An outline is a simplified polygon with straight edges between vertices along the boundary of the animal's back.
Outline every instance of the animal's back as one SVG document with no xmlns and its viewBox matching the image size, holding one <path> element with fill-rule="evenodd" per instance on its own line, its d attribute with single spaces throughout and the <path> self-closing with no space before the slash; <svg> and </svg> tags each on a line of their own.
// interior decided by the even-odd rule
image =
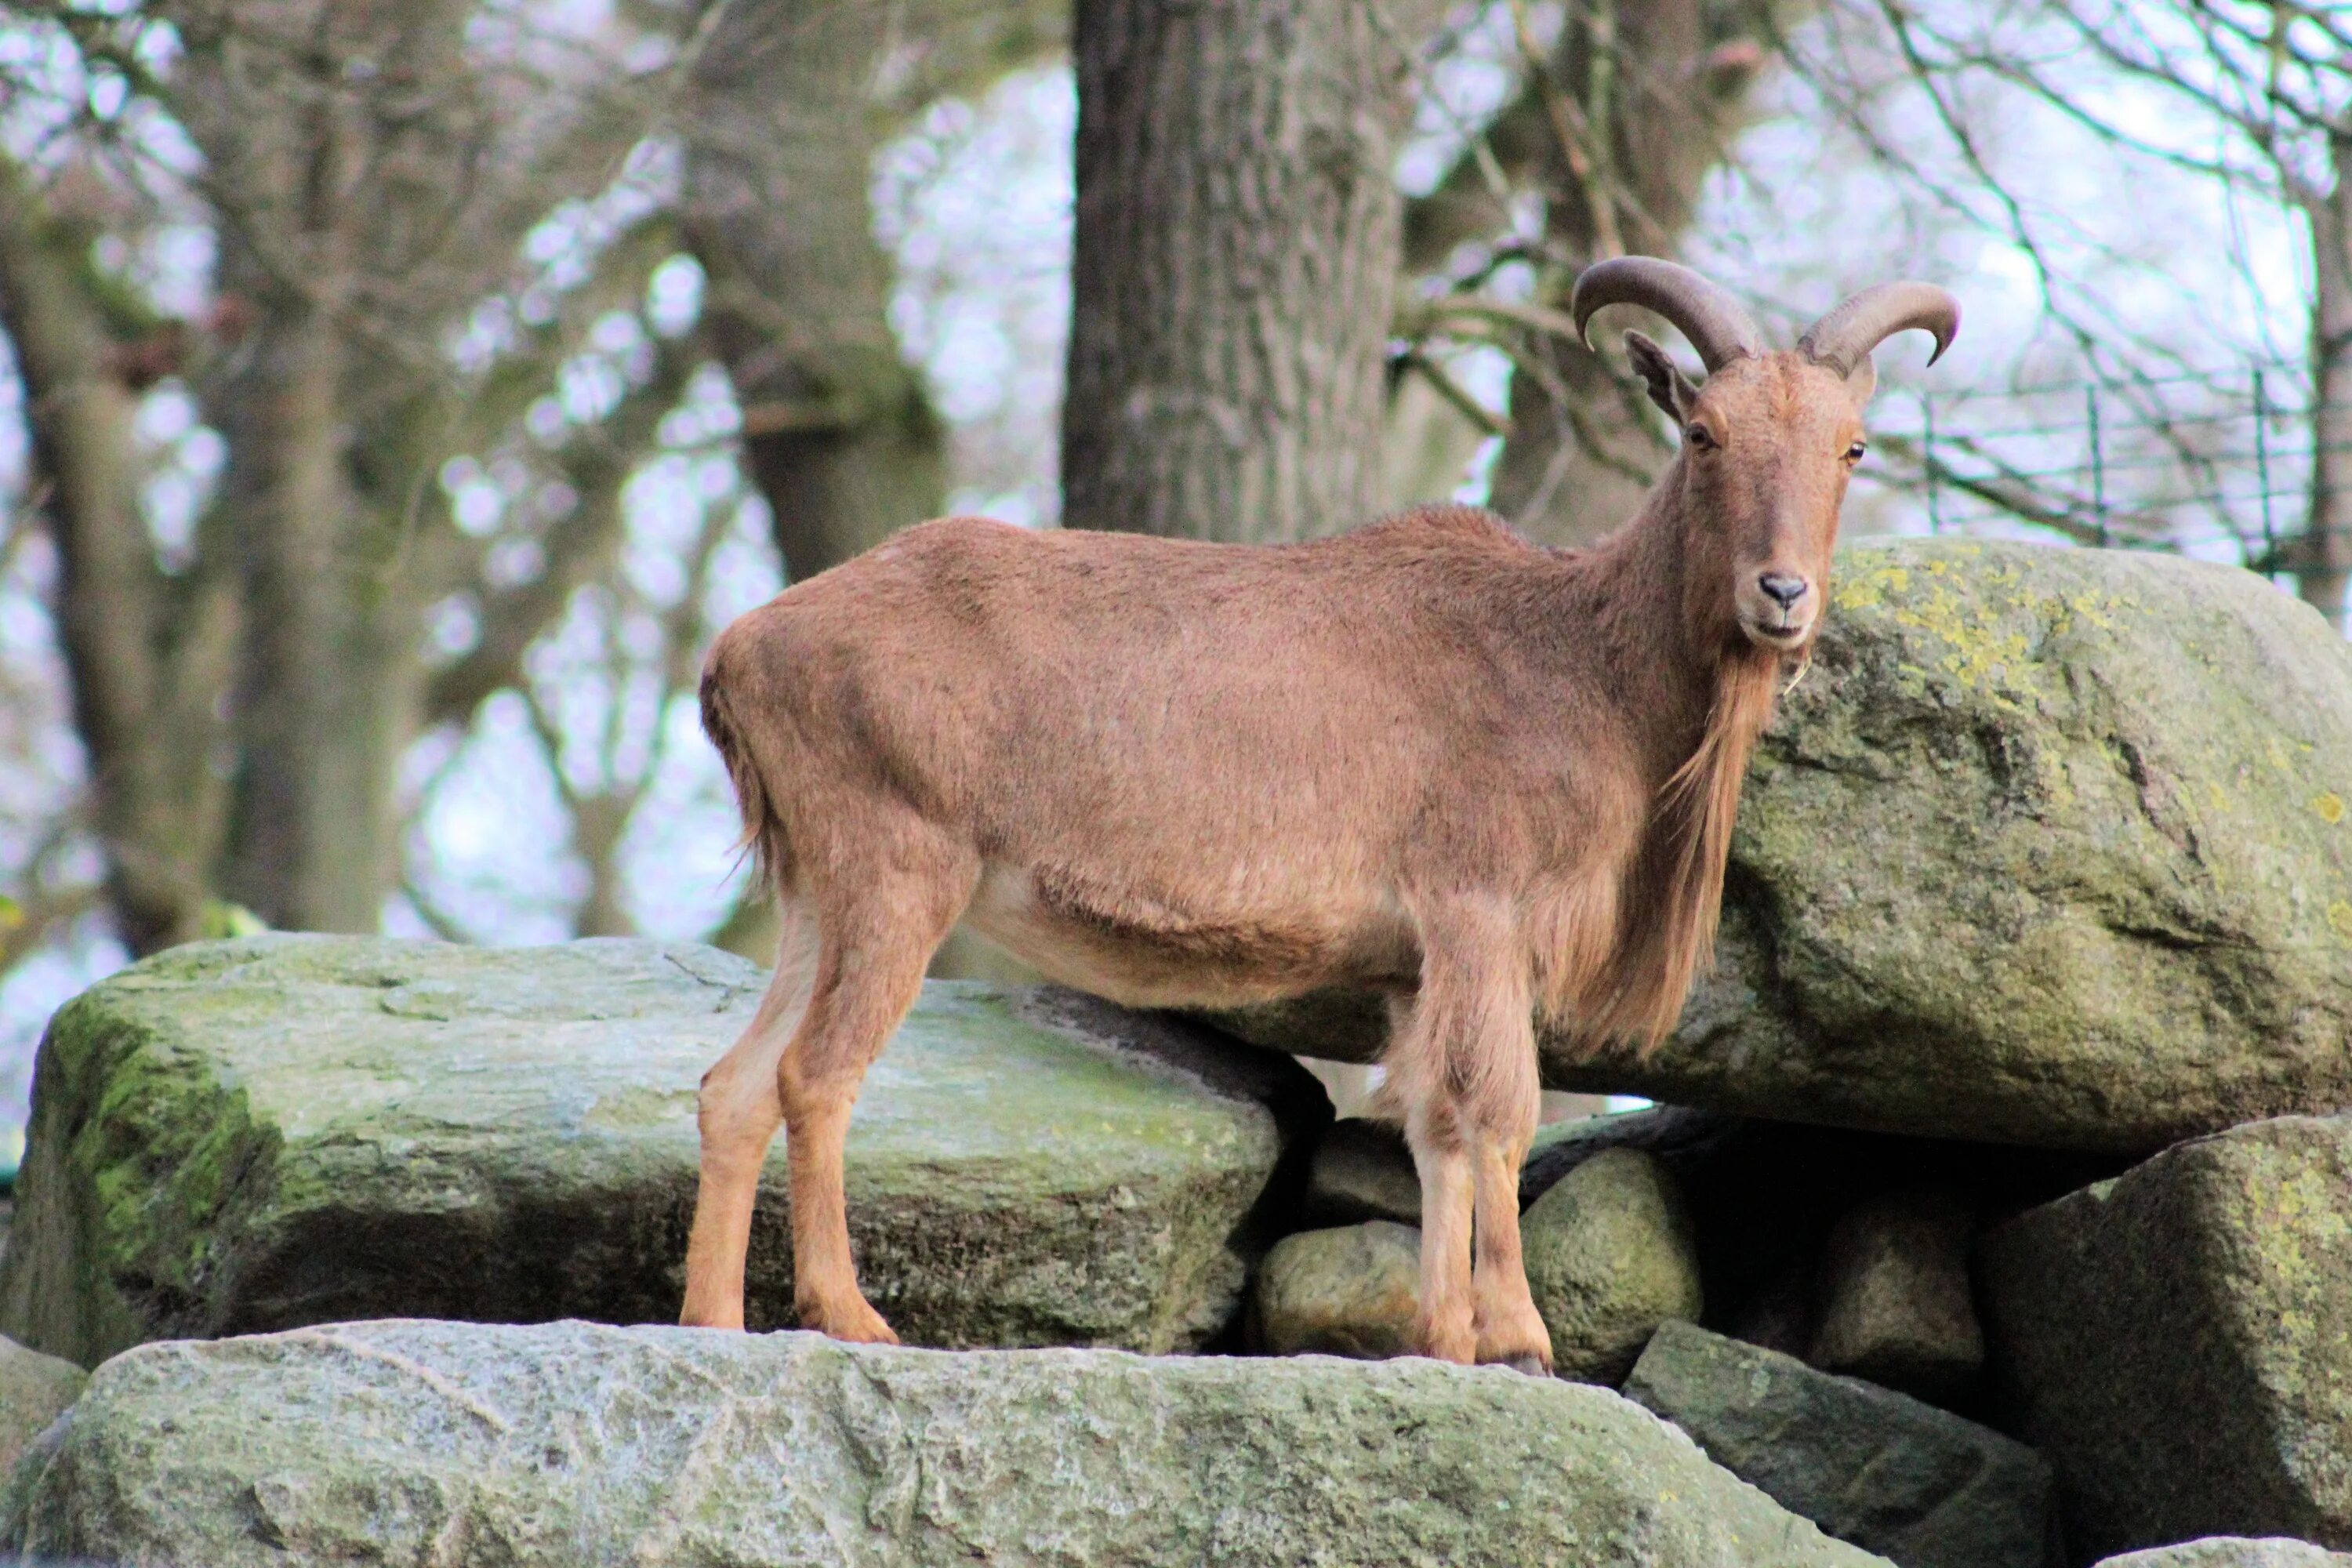
<svg viewBox="0 0 2352 1568">
<path fill-rule="evenodd" d="M 1396 967 L 1394 900 L 1416 845 L 1454 854 L 1465 778 L 1512 811 L 1556 814 L 1572 804 L 1543 798 L 1540 758 L 1516 756 L 1512 738 L 1550 736 L 1538 673 L 1502 668 L 1498 649 L 1525 647 L 1496 621 L 1528 611 L 1511 600 L 1548 558 L 1483 511 L 1450 507 L 1405 514 L 1338 538 L 1289 546 L 1241 546 L 1071 531 L 1035 533 L 981 520 L 950 519 L 919 526 L 742 618 L 714 647 L 711 665 L 755 706 L 787 718 L 772 777 L 811 782 L 862 773 L 972 841 L 985 862 L 973 921 L 1056 976 L 1137 1002 L 1276 994 L 1339 975 Z M 796 784 L 782 815 L 827 809 Z M 1515 842 L 1550 825 L 1510 819 L 1498 829 Z"/>
</svg>

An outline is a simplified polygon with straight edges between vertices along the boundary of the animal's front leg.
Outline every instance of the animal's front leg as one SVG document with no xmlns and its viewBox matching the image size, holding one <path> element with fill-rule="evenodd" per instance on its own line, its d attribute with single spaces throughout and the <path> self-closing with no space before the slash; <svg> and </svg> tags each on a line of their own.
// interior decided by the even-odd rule
<svg viewBox="0 0 2352 1568">
<path fill-rule="evenodd" d="M 1549 1373 L 1553 1362 L 1548 1329 L 1532 1301 L 1524 1266 L 1519 1226 L 1518 1174 L 1540 1115 L 1540 1087 L 1530 1011 L 1523 994 L 1507 989 L 1492 993 L 1494 1005 L 1478 1013 L 1475 1056 L 1481 1068 L 1465 1099 L 1475 1175 L 1475 1247 L 1474 1288 L 1479 1362 L 1506 1363 L 1530 1373 Z"/>
<path fill-rule="evenodd" d="M 1518 1176 L 1528 1143 L 1524 1139 L 1482 1131 L 1475 1154 L 1476 1243 L 1474 1280 L 1477 1362 L 1507 1364 L 1532 1374 L 1549 1374 L 1554 1361 L 1548 1329 L 1532 1300 L 1524 1268 L 1518 1220 Z"/>
<path fill-rule="evenodd" d="M 1534 1127 L 1537 1091 L 1528 987 L 1516 930 L 1507 910 L 1489 900 L 1463 900 L 1423 913 L 1422 985 L 1395 1024 L 1388 1063 L 1394 1096 L 1404 1107 L 1406 1136 L 1421 1179 L 1423 1216 L 1417 1344 L 1423 1353 L 1462 1363 L 1496 1360 L 1542 1367 L 1549 1365 L 1549 1342 L 1529 1297 L 1520 1261 L 1517 1208 L 1517 1168 Z M 1475 1274 L 1472 1249 L 1474 1216 L 1477 1245 Z"/>
<path fill-rule="evenodd" d="M 1475 1361 L 1477 1332 L 1472 1286 L 1472 1227 L 1474 1209 L 1474 1175 L 1470 1152 L 1449 1107 L 1438 1106 L 1407 1117 L 1407 1134 L 1419 1174 L 1423 1204 L 1419 1303 L 1414 1331 L 1414 1345 L 1420 1354 L 1466 1364 Z"/>
</svg>

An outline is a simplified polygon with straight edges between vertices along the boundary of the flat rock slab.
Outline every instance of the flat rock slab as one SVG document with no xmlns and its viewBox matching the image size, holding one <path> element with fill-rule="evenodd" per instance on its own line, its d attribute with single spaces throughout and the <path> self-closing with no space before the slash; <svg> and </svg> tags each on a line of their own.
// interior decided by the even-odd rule
<svg viewBox="0 0 2352 1568">
<path fill-rule="evenodd" d="M 1817 1371 L 1789 1356 L 1672 1321 L 1661 1325 L 1625 1384 L 1625 1394 L 1683 1428 L 1718 1462 L 1836 1536 L 1881 1553 L 1904 1568 L 2048 1568 L 2058 1562 L 2051 1469 L 2032 1450 L 1998 1433 L 1889 1390 Z"/>
<path fill-rule="evenodd" d="M 2096 1568 L 2345 1568 L 2352 1563 L 2352 1554 L 2333 1552 L 2315 1544 L 2284 1538 L 2210 1537 L 2197 1541 L 2137 1552 L 2104 1560 Z"/>
<path fill-rule="evenodd" d="M 145 1340 L 225 1335 L 360 1317 L 413 1315 L 488 1321 L 674 1321 L 697 1175 L 696 1084 L 749 1019 L 765 973 L 716 949 L 625 940 L 506 951 L 355 938 L 277 935 L 173 949 L 100 984 L 58 1012 L 41 1047 L 17 1221 L 0 1270 L 0 1331 L 87 1364 Z M 909 1342 L 942 1345 L 1076 1343 L 1160 1350 L 1196 1346 L 1236 1316 L 1255 1239 L 1251 1224 L 1288 1142 L 1315 1135 L 1328 1106 L 1304 1069 L 1193 1028 L 1052 990 L 935 982 L 868 1077 L 847 1138 L 848 1205 L 866 1289 Z M 778 1136 L 763 1181 L 750 1265 L 749 1319 L 761 1328 L 789 1321 L 792 1287 L 783 1137 Z"/>
<path fill-rule="evenodd" d="M 941 1352 L 841 1345 L 812 1336 L 556 1324 L 522 1328 L 411 1322 L 353 1324 L 245 1340 L 143 1346 L 104 1365 L 69 1422 L 26 1463 L 0 1518 L 0 1545 L 109 1560 L 280 1568 L 347 1562 L 465 1562 L 552 1568 L 609 1563 L 1110 1565 L 1217 1563 L 1220 1568 L 1559 1563 L 1667 1568 L 1855 1568 L 1880 1561 L 1827 1537 L 1715 1466 L 1672 1428 L 1605 1390 L 1437 1363 L 1147 1358 L 1108 1352 Z"/>
<path fill-rule="evenodd" d="M 2283 1536 L 2352 1547 L 2352 1119 L 2286 1117 L 2175 1147 L 2117 1177 L 2028 1212 L 1988 1235 L 1979 1246 L 1979 1271 L 1991 1357 L 2019 1430 L 2046 1452 L 2059 1474 L 2070 1543 L 2087 1557 L 2213 1535 Z"/>
<path fill-rule="evenodd" d="M 1640 1093 L 1665 1102 L 1899 1132 L 2136 1153 L 2254 1118 L 2352 1106 L 2352 648 L 2313 611 L 2248 572 L 2151 554 L 1951 539 L 1860 543 L 1839 553 L 1832 608 L 1809 676 L 1785 701 L 1749 772 L 1727 886 L 1722 963 L 1696 989 L 1675 1037 L 1643 1062 L 1548 1038 L 1545 1079 L 1552 1087 Z M 1227 1021 L 1258 1042 L 1337 1059 L 1366 1059 L 1380 1047 L 1384 1016 L 1373 999 L 1329 993 Z"/>
</svg>

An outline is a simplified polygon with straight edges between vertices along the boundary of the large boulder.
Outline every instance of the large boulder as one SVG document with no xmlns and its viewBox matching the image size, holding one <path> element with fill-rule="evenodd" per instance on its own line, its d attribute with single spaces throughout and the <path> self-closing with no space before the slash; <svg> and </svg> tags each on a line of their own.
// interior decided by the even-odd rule
<svg viewBox="0 0 2352 1568">
<path fill-rule="evenodd" d="M 178 948 L 100 984 L 58 1013 L 41 1049 L 17 1219 L 0 1272 L 0 1331 L 87 1364 L 148 1339 L 222 1335 L 387 1313 L 511 1322 L 577 1317 L 625 1323 L 675 1320 L 697 1173 L 697 1081 L 750 1019 L 765 974 L 711 948 L 617 940 L 508 951 L 370 939 L 275 935 Z M 941 1345 L 1096 1344 L 1159 1351 L 1199 1346 L 1234 1321 L 1286 1147 L 1317 1132 L 1328 1106 L 1303 1068 L 1184 1026 L 1050 990 L 935 982 L 868 1077 L 847 1136 L 847 1202 L 866 1289 L 909 1342 Z M 755 1327 L 789 1321 L 793 1292 L 782 1137 L 763 1180 L 751 1256 L 748 1316 Z"/>
<path fill-rule="evenodd" d="M 1990 1358 L 2019 1430 L 2048 1455 L 2059 1475 L 2071 1543 L 2087 1557 L 2210 1535 L 2284 1535 L 2352 1548 L 2352 1119 L 2288 1117 L 2177 1146 L 2116 1178 L 2029 1212 L 1986 1236 L 1978 1251 Z"/>
<path fill-rule="evenodd" d="M 1998 1433 L 1884 1388 L 1821 1372 L 1780 1352 L 1729 1340 L 1684 1322 L 1662 1325 L 1626 1382 L 1624 1393 L 1686 1431 L 1714 1459 L 1834 1535 L 1880 1553 L 1905 1568 L 2047 1568 L 2058 1561 L 2051 1469 L 2032 1450 Z"/>
<path fill-rule="evenodd" d="M 89 1374 L 75 1363 L 29 1350 L 0 1335 L 0 1480 L 4 1480 L 27 1445 L 77 1400 L 89 1380 Z"/>
<path fill-rule="evenodd" d="M 1367 1364 L 1322 1359 L 1142 1358 L 1113 1352 L 938 1352 L 680 1329 L 375 1322 L 201 1344 L 145 1346 L 110 1362 L 0 1509 L 0 1548 L 226 1568 L 457 1561 L 551 1568 L 594 1563 L 1076 1565 L 1216 1563 L 1221 1568 L 1568 1562 L 1645 1568 L 1862 1568 L 1879 1560 L 1832 1540 L 1714 1465 L 1673 1429 L 1612 1393 L 1496 1369 L 1463 1369 L 1419 1360 Z"/>
<path fill-rule="evenodd" d="M 1840 552 L 1833 606 L 1810 674 L 1786 700 L 1751 768 L 1727 875 L 1722 961 L 1696 989 L 1675 1036 L 1644 1061 L 1547 1038 L 1546 1081 L 1768 1116 L 1908 1132 L 2137 1153 L 2252 1118 L 2352 1105 L 2352 648 L 2313 611 L 2250 573 L 2157 554 L 2062 550 L 1989 541 L 1905 540 L 1861 543 Z M 1329 994 L 1227 1019 L 1254 1040 L 1324 1057 L 1362 1058 L 1380 1048 L 1384 1016 L 1371 998 Z"/>
<path fill-rule="evenodd" d="M 1613 1385 L 1623 1379 L 1660 1323 L 1669 1320 L 1697 1320 L 1703 1308 L 1702 1283 L 1692 1223 L 1677 1183 L 1657 1155 L 1630 1147 L 1607 1148 L 1579 1165 L 1527 1209 L 1520 1221 L 1525 1267 L 1532 1299 L 1549 1331 L 1559 1375 Z"/>
</svg>

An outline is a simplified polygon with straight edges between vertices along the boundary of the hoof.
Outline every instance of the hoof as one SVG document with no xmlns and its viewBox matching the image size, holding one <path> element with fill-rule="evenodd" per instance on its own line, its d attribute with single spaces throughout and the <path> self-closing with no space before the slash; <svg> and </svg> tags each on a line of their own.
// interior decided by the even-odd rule
<svg viewBox="0 0 2352 1568">
<path fill-rule="evenodd" d="M 1551 1375 L 1551 1370 L 1541 1358 L 1532 1353 L 1522 1353 L 1497 1363 L 1516 1372 L 1535 1377 L 1548 1377 Z"/>
<path fill-rule="evenodd" d="M 803 1326 L 844 1342 L 896 1345 L 900 1342 L 895 1332 L 871 1306 L 860 1300 L 851 1308 L 841 1311 L 804 1310 L 802 1315 Z"/>
</svg>

